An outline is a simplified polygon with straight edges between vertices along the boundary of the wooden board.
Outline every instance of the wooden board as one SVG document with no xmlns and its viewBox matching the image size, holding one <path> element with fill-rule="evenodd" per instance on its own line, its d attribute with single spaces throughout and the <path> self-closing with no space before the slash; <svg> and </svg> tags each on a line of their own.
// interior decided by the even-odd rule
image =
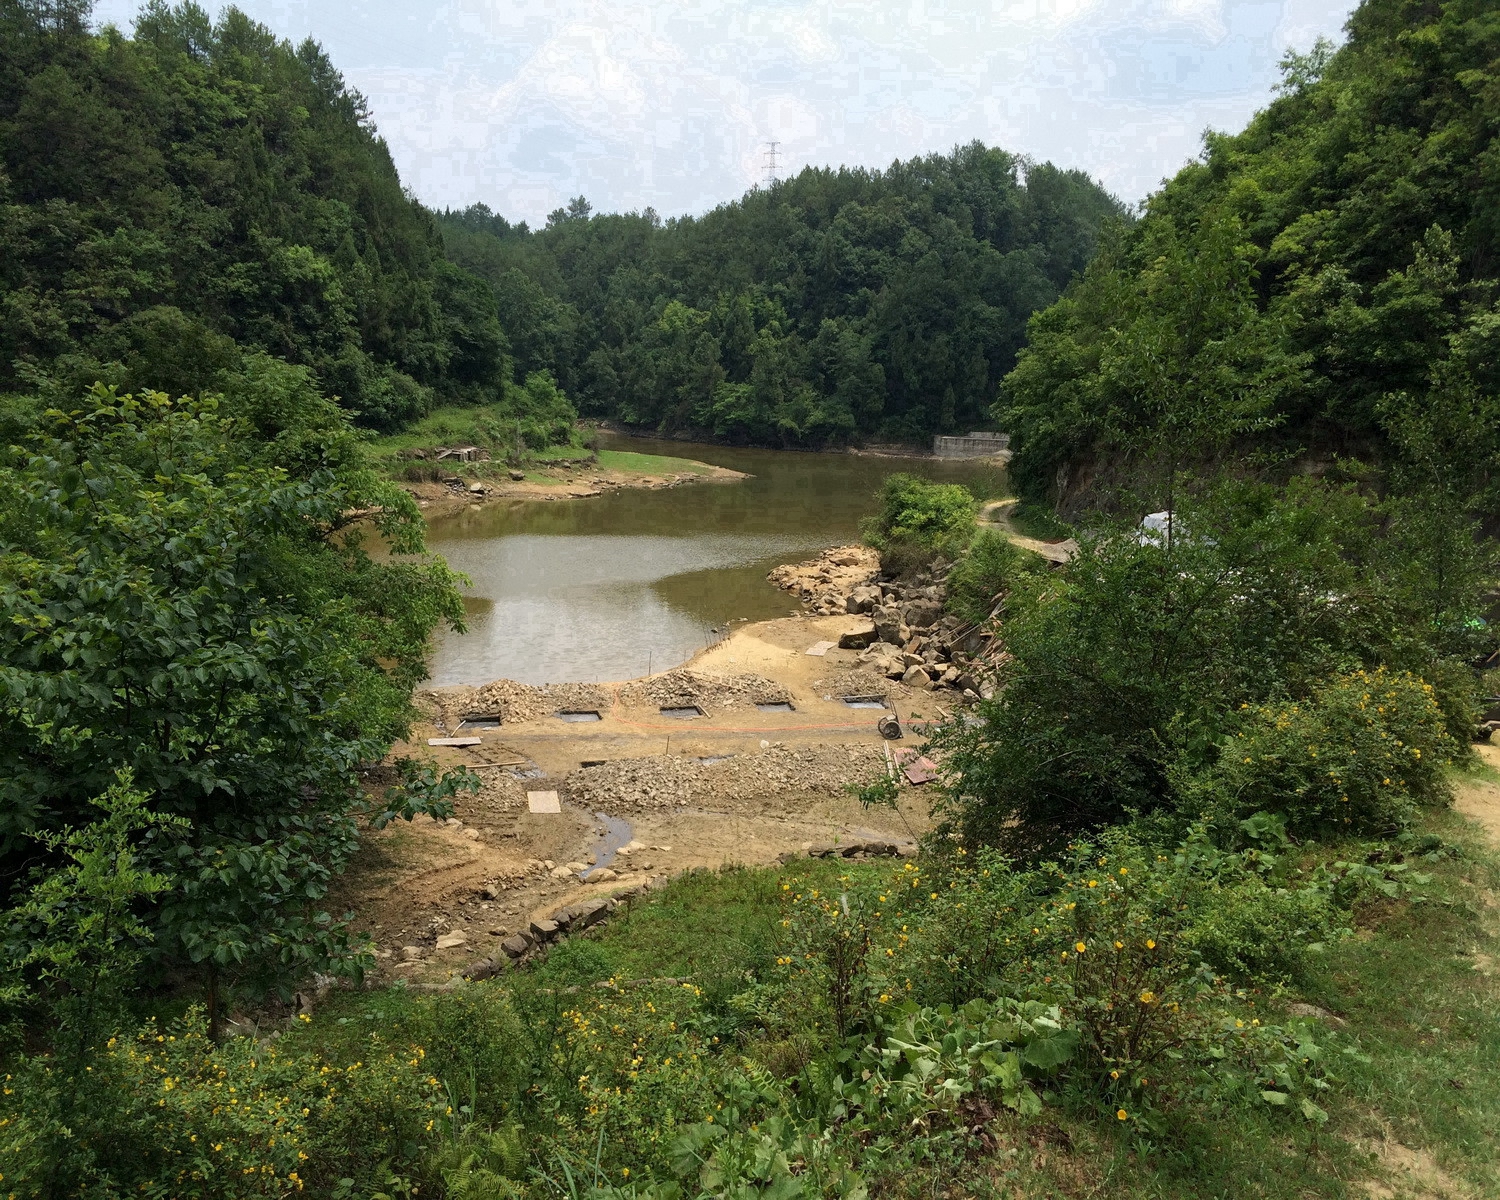
<svg viewBox="0 0 1500 1200">
<path fill-rule="evenodd" d="M 930 759 L 911 749 L 898 749 L 894 754 L 903 774 L 912 785 L 924 784 L 937 778 L 938 771 L 937 764 Z"/>
<path fill-rule="evenodd" d="M 460 737 L 429 738 L 426 743 L 431 746 L 463 747 L 481 745 L 483 739 L 479 737 L 468 736 Z"/>
</svg>

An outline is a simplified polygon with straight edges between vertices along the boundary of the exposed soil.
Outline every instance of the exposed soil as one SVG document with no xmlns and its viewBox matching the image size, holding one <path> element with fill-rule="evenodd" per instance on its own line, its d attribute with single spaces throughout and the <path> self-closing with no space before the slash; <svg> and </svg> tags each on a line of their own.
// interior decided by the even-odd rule
<svg viewBox="0 0 1500 1200">
<path fill-rule="evenodd" d="M 928 825 L 928 806 L 921 788 L 903 787 L 899 811 L 866 812 L 849 790 L 887 771 L 887 743 L 876 730 L 876 720 L 893 712 L 907 727 L 952 706 L 956 696 L 915 689 L 858 667 L 858 651 L 837 649 L 838 637 L 869 622 L 867 617 L 790 617 L 742 627 L 680 668 L 624 683 L 533 687 L 509 681 L 426 690 L 416 698 L 426 720 L 394 754 L 471 767 L 483 781 L 480 792 L 460 798 L 453 823 L 424 819 L 370 832 L 339 898 L 378 945 L 377 979 L 440 982 L 473 960 L 497 953 L 499 939 L 568 904 L 691 868 L 733 863 L 768 864 L 814 845 L 864 839 L 909 843 Z M 579 876 L 603 847 L 606 817 L 619 837 L 619 821 L 627 822 L 633 849 L 609 862 L 616 877 L 590 883 Z M 551 816 L 528 811 L 527 791 L 558 791 L 562 812 Z M 427 740 L 457 733 L 481 738 L 475 747 L 429 746 Z M 883 695 L 885 710 L 849 708 L 844 695 Z M 500 718 L 498 728 L 458 728 L 465 716 Z M 556 715 L 567 710 L 595 711 L 600 719 L 577 724 Z M 684 719 L 662 714 L 661 708 L 691 705 L 704 715 Z M 819 657 L 805 652 L 819 641 L 836 644 Z M 762 711 L 757 704 L 790 705 L 790 710 Z"/>
</svg>

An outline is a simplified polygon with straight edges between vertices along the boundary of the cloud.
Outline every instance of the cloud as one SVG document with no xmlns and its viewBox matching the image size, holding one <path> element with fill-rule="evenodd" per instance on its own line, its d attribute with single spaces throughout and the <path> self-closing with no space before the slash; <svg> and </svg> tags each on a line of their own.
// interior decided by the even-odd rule
<svg viewBox="0 0 1500 1200">
<path fill-rule="evenodd" d="M 698 212 L 735 197 L 763 175 L 765 142 L 777 140 L 788 170 L 807 164 L 879 166 L 977 138 L 1039 159 L 1088 170 L 1127 200 L 1137 200 L 1195 153 L 1205 127 L 1237 128 L 1268 99 L 1282 52 L 1340 30 L 1351 0 L 877 0 L 445 0 L 426 8 L 382 0 L 242 0 L 241 8 L 285 37 L 316 36 L 352 84 L 365 93 L 407 185 L 438 208 L 482 200 L 508 216 L 537 222 L 573 195 L 586 194 L 598 210 L 654 208 L 664 213 Z M 95 17 L 127 25 L 132 8 L 119 0 L 102 0 Z"/>
</svg>

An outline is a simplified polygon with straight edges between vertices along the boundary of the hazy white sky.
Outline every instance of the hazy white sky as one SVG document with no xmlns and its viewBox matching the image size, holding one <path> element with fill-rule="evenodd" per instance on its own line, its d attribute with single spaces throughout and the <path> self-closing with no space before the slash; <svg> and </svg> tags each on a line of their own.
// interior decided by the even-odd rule
<svg viewBox="0 0 1500 1200">
<path fill-rule="evenodd" d="M 1338 39 L 1353 0 L 595 0 L 434 0 L 426 5 L 380 0 L 240 0 L 239 7 L 289 39 L 314 35 L 349 81 L 366 95 L 406 184 L 428 205 L 461 207 L 480 199 L 505 216 L 537 223 L 573 195 L 585 194 L 598 211 L 655 207 L 663 216 L 703 211 L 738 195 L 764 175 L 765 142 L 779 140 L 786 174 L 806 164 L 879 166 L 974 139 L 1092 173 L 1128 202 L 1138 201 L 1197 151 L 1204 128 L 1236 129 L 1270 97 L 1278 60 L 1289 45 L 1305 50 L 1320 33 Z M 128 28 L 137 0 L 100 0 L 95 19 Z"/>
</svg>

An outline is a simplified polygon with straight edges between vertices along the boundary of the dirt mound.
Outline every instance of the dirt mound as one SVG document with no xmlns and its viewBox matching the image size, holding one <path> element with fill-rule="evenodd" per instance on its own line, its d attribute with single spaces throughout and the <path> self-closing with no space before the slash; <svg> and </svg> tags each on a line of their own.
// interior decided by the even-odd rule
<svg viewBox="0 0 1500 1200">
<path fill-rule="evenodd" d="M 721 675 L 678 669 L 628 684 L 620 689 L 619 696 L 623 703 L 633 705 L 679 706 L 696 705 L 705 710 L 747 707 L 759 703 L 778 703 L 790 701 L 790 695 L 785 687 L 765 677 L 753 674 Z"/>
<path fill-rule="evenodd" d="M 856 743 L 800 748 L 774 746 L 762 752 L 705 763 L 691 757 L 666 755 L 616 761 L 574 771 L 563 780 L 559 788 L 570 801 L 592 810 L 616 814 L 693 805 L 721 810 L 751 804 L 764 808 L 767 800 L 790 801 L 795 797 L 844 795 L 848 784 L 864 785 L 885 769 L 884 753 L 876 745 Z"/>
<path fill-rule="evenodd" d="M 451 733 L 466 715 L 498 716 L 503 724 L 518 724 L 538 719 L 561 710 L 607 710 L 612 702 L 608 691 L 596 685 L 583 683 L 553 684 L 539 687 L 502 679 L 477 687 L 458 685 L 431 689 L 417 693 L 413 700 L 420 712 Z"/>
</svg>

